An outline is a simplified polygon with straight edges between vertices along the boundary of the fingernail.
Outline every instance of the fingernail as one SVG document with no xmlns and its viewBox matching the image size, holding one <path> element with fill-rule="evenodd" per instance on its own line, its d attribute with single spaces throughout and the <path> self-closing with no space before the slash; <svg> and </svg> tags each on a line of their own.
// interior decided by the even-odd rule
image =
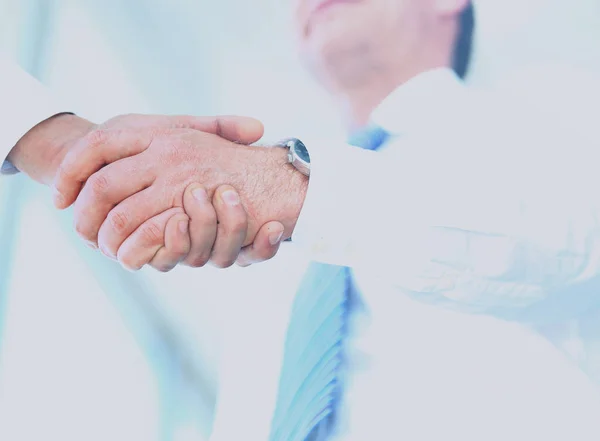
<svg viewBox="0 0 600 441">
<path fill-rule="evenodd" d="M 240 267 L 246 267 L 251 265 L 251 262 L 243 255 L 243 251 L 242 251 L 236 260 L 236 265 Z"/>
<path fill-rule="evenodd" d="M 234 191 L 232 190 L 228 190 L 224 192 L 223 192 L 221 196 L 223 200 L 227 205 L 234 206 L 239 205 L 240 201 L 238 194 Z"/>
<path fill-rule="evenodd" d="M 179 231 L 183 234 L 187 234 L 189 222 L 187 220 L 185 221 L 181 221 L 178 223 Z"/>
<path fill-rule="evenodd" d="M 208 196 L 205 189 L 201 187 L 200 187 L 192 191 L 192 193 L 193 197 L 198 201 L 203 203 L 207 201 L 208 200 Z"/>
<path fill-rule="evenodd" d="M 97 250 L 98 248 L 96 244 L 92 242 L 86 241 L 85 242 L 86 246 L 89 248 L 94 249 L 92 250 Z"/>
<path fill-rule="evenodd" d="M 102 254 L 103 254 L 107 257 L 113 260 L 116 260 L 116 256 L 109 252 L 104 246 L 100 246 L 100 250 Z"/>
<path fill-rule="evenodd" d="M 279 232 L 275 232 L 270 234 L 269 237 L 269 241 L 272 246 L 274 246 L 278 244 L 281 240 L 283 235 L 283 231 Z"/>
<path fill-rule="evenodd" d="M 237 266 L 241 268 L 245 268 L 250 266 L 251 264 L 243 260 L 237 260 L 236 263 Z"/>
</svg>

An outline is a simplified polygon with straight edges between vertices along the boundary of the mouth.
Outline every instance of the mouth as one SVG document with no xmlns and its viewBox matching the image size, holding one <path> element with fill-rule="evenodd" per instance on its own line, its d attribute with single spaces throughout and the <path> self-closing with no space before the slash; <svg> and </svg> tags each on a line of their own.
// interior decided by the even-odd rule
<svg viewBox="0 0 600 441">
<path fill-rule="evenodd" d="M 360 0 L 318 0 L 314 2 L 309 15 L 312 17 L 329 9 L 334 6 L 342 4 L 356 3 Z"/>
<path fill-rule="evenodd" d="M 303 35 L 306 39 L 311 33 L 312 29 L 315 25 L 320 15 L 337 6 L 343 5 L 354 4 L 358 3 L 363 0 L 313 0 L 310 4 L 306 18 L 303 28 Z"/>
</svg>

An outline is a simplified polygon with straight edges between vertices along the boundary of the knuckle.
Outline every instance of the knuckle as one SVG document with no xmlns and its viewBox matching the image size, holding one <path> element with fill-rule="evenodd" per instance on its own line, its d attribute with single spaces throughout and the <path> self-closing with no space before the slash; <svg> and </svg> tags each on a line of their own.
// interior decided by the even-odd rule
<svg viewBox="0 0 600 441">
<path fill-rule="evenodd" d="M 189 246 L 183 241 L 179 240 L 174 242 L 171 247 L 170 252 L 173 257 L 173 261 L 174 260 L 178 262 L 185 258 L 189 251 Z"/>
<path fill-rule="evenodd" d="M 163 241 L 163 231 L 156 223 L 152 222 L 147 222 L 142 228 L 140 232 L 142 239 L 145 243 L 158 243 Z"/>
<path fill-rule="evenodd" d="M 190 267 L 195 268 L 201 268 L 205 266 L 208 262 L 210 258 L 206 255 L 199 255 L 190 258 L 186 260 L 185 264 Z"/>
<path fill-rule="evenodd" d="M 214 266 L 220 269 L 225 269 L 231 267 L 235 262 L 235 258 L 223 257 L 212 258 L 211 262 Z"/>
<path fill-rule="evenodd" d="M 76 171 L 72 160 L 68 156 L 59 164 L 56 176 L 57 176 L 56 183 L 59 188 L 66 184 L 70 184 L 70 182 L 74 180 L 76 176 Z"/>
<path fill-rule="evenodd" d="M 124 213 L 116 210 L 113 210 L 108 216 L 108 221 L 113 230 L 119 233 L 126 231 L 129 225 L 129 220 L 128 215 Z"/>
<path fill-rule="evenodd" d="M 193 148 L 189 142 L 180 139 L 172 138 L 165 144 L 167 148 L 162 149 L 161 154 L 162 159 L 165 163 L 173 165 L 174 164 L 190 164 L 193 157 Z M 174 178 L 176 178 L 176 179 L 180 178 L 180 174 Z"/>
<path fill-rule="evenodd" d="M 224 121 L 222 117 L 216 117 L 214 121 L 214 132 L 217 136 L 222 137 L 224 132 Z"/>
<path fill-rule="evenodd" d="M 205 257 L 196 257 L 185 263 L 190 267 L 193 268 L 200 268 L 204 267 L 208 263 L 208 259 Z"/>
<path fill-rule="evenodd" d="M 87 147 L 94 148 L 99 146 L 103 144 L 107 141 L 108 135 L 108 130 L 105 128 L 99 127 L 92 130 L 86 134 L 83 138 L 84 145 Z"/>
<path fill-rule="evenodd" d="M 141 119 L 139 114 L 133 113 L 124 113 L 114 118 L 114 122 L 117 123 L 125 123 L 129 122 L 133 120 L 134 121 L 138 119 Z"/>
<path fill-rule="evenodd" d="M 181 116 L 174 119 L 173 119 L 169 126 L 170 128 L 175 129 L 185 129 L 189 128 L 191 120 L 191 118 L 189 117 Z"/>
<path fill-rule="evenodd" d="M 197 212 L 191 212 L 190 215 L 191 220 L 197 224 L 205 228 L 209 227 L 213 229 L 217 228 L 218 217 L 212 205 L 208 204 L 205 208 L 196 208 Z"/>
<path fill-rule="evenodd" d="M 156 263 L 151 265 L 154 269 L 162 273 L 166 273 L 170 272 L 173 268 L 173 266 L 165 263 Z"/>
<path fill-rule="evenodd" d="M 232 125 L 228 123 L 228 118 L 221 116 L 216 117 L 213 123 L 213 130 L 216 135 L 222 138 L 227 139 L 232 142 L 239 142 L 240 137 L 239 128 L 237 125 Z"/>
<path fill-rule="evenodd" d="M 76 218 L 74 224 L 74 229 L 78 236 L 85 240 L 91 241 L 96 239 L 92 237 L 88 224 L 83 220 L 79 218 Z"/>
<path fill-rule="evenodd" d="M 247 227 L 247 223 L 245 217 L 240 216 L 236 216 L 219 225 L 219 228 L 222 228 L 227 235 L 234 234 L 238 234 L 246 231 Z"/>
<path fill-rule="evenodd" d="M 97 173 L 92 176 L 88 181 L 88 183 L 92 192 L 95 196 L 103 196 L 107 193 L 110 186 L 108 179 L 101 173 Z"/>
</svg>

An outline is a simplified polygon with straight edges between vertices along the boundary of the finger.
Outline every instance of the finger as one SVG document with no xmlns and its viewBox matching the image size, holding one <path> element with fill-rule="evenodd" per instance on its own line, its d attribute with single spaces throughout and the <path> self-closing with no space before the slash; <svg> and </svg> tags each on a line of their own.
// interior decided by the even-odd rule
<svg viewBox="0 0 600 441">
<path fill-rule="evenodd" d="M 186 215 L 178 215 L 172 217 L 167 223 L 165 235 L 165 245 L 160 248 L 150 263 L 153 268 L 162 272 L 168 272 L 175 268 L 189 253 L 191 244 L 189 234 L 189 217 Z"/>
<path fill-rule="evenodd" d="M 167 223 L 173 218 L 184 220 L 188 219 L 182 208 L 177 207 L 165 211 L 145 222 L 128 237 L 119 248 L 117 255 L 117 260 L 126 268 L 130 270 L 138 270 L 151 261 L 159 250 L 165 245 Z"/>
<path fill-rule="evenodd" d="M 190 184 L 186 189 L 184 196 L 184 208 L 186 213 L 190 218 L 190 229 L 191 246 L 190 251 L 183 264 L 196 268 L 203 267 L 209 261 L 217 232 L 217 215 L 210 199 L 205 189 L 200 184 Z"/>
<path fill-rule="evenodd" d="M 100 171 L 92 175 L 85 184 L 74 205 L 74 219 L 76 232 L 86 241 L 97 244 L 98 234 L 101 226 L 113 208 L 130 196 L 148 188 L 154 181 L 153 174 L 144 169 L 132 158 L 127 158 L 107 166 Z M 130 213 L 115 211 L 114 216 L 110 220 L 116 230 L 126 230 L 129 234 L 145 220 L 160 212 L 155 211 L 150 213 L 133 227 L 129 225 Z"/>
<path fill-rule="evenodd" d="M 109 257 L 115 257 L 118 249 L 125 240 L 128 237 L 140 226 L 148 220 L 164 211 L 166 207 L 172 207 L 171 203 L 165 190 L 156 186 L 152 186 L 129 197 L 121 202 L 108 213 L 99 230 L 97 238 L 99 247 L 102 252 Z"/>
<path fill-rule="evenodd" d="M 236 262 L 240 266 L 245 267 L 252 264 L 266 261 L 274 257 L 278 252 L 284 232 L 284 226 L 280 222 L 272 221 L 262 226 L 255 238 L 253 243 L 243 248 L 240 253 Z"/>
<path fill-rule="evenodd" d="M 94 173 L 105 165 L 130 156 L 140 153 L 148 148 L 154 136 L 154 131 L 162 129 L 189 128 L 218 135 L 228 140 L 245 144 L 251 144 L 259 140 L 264 135 L 264 128 L 261 122 L 252 118 L 233 116 L 199 117 L 193 116 L 139 116 L 134 119 L 142 122 L 123 129 L 116 128 L 110 129 L 100 127 L 90 132 L 80 139 L 67 154 L 60 165 L 53 185 L 54 189 L 54 204 L 59 209 L 64 209 L 72 204 L 81 190 L 83 183 Z"/>
<path fill-rule="evenodd" d="M 256 142 L 261 139 L 264 133 L 264 127 L 261 122 L 253 118 L 237 116 L 216 116 L 212 117 L 184 116 L 172 116 L 172 121 L 175 127 L 185 128 L 189 128 L 217 135 L 230 141 L 245 144 L 251 144 Z"/>
<path fill-rule="evenodd" d="M 235 189 L 228 185 L 223 185 L 218 188 L 213 197 L 213 205 L 217 214 L 218 222 L 217 234 L 210 261 L 215 266 L 219 268 L 227 268 L 234 264 L 245 240 L 248 226 L 246 212 Z"/>
<path fill-rule="evenodd" d="M 93 174 L 106 165 L 121 159 L 135 155 L 147 149 L 153 139 L 149 131 L 97 129 L 84 136 L 66 155 L 58 169 L 54 183 L 54 204 L 59 209 L 67 208 L 75 201 L 84 183 Z"/>
</svg>

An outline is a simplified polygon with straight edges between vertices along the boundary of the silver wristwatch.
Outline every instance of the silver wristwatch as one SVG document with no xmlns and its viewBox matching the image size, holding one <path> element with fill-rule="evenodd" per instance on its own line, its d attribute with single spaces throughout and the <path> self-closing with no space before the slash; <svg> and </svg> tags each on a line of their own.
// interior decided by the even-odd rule
<svg viewBox="0 0 600 441">
<path fill-rule="evenodd" d="M 277 145 L 288 149 L 288 161 L 299 171 L 306 176 L 310 176 L 310 156 L 306 147 L 303 142 L 295 138 L 290 138 L 282 141 Z"/>
</svg>

